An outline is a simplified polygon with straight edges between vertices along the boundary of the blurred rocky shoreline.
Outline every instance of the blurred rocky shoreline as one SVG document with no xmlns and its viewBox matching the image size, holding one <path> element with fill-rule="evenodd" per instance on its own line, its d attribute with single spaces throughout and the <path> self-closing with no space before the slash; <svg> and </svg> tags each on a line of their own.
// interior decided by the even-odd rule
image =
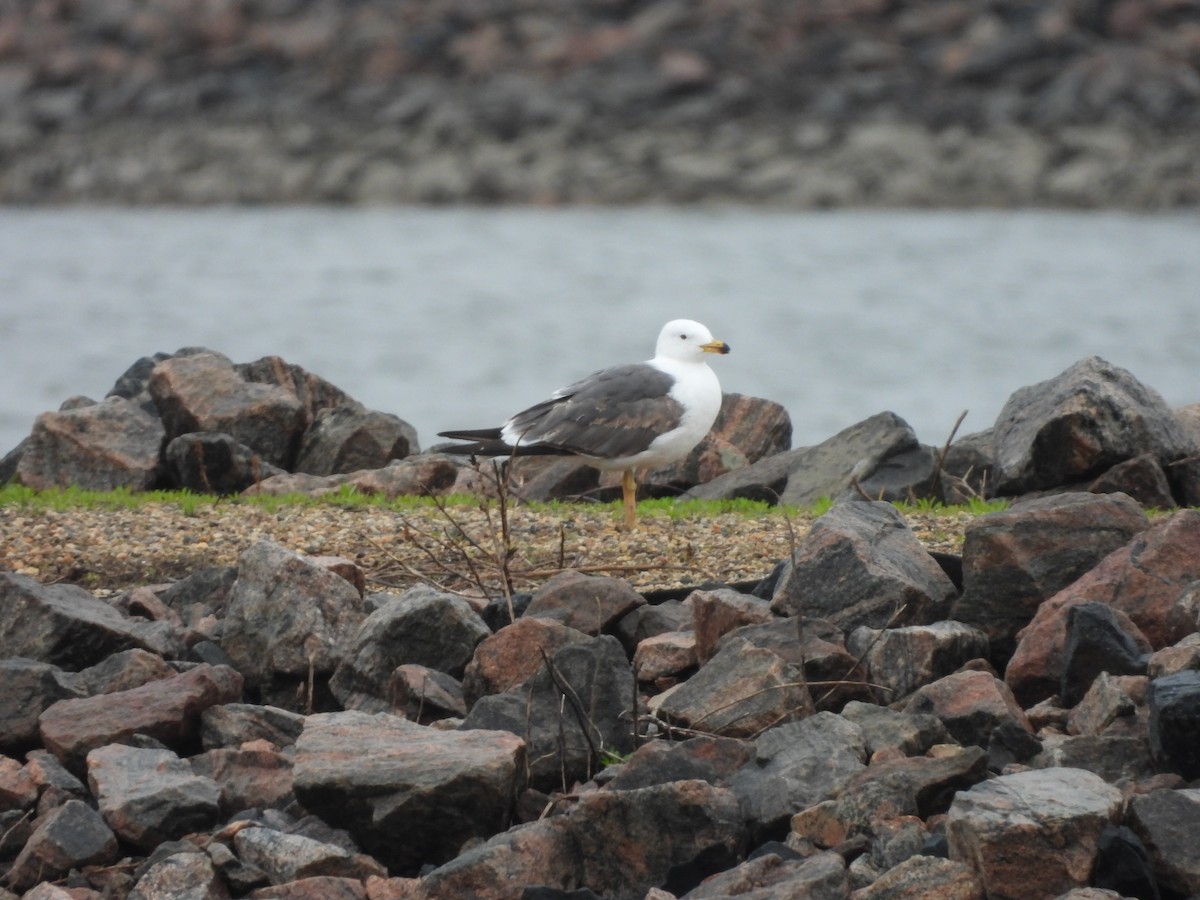
<svg viewBox="0 0 1200 900">
<path fill-rule="evenodd" d="M 0 203 L 645 203 L 743 202 L 793 207 L 1029 205 L 1166 209 L 1200 203 L 1200 5 L 1192 0 L 1055 0 L 1041 3 L 887 2 L 692 4 L 669 0 L 642 2 L 362 4 L 335 0 L 223 0 L 183 5 L 165 0 L 60 0 L 0 8 Z"/>
</svg>

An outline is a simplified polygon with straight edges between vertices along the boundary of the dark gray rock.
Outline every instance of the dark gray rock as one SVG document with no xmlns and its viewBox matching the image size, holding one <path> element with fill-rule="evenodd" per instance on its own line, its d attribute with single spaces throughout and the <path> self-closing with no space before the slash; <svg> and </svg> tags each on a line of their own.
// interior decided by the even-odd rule
<svg viewBox="0 0 1200 900">
<path fill-rule="evenodd" d="M 1153 777 L 1159 770 L 1150 753 L 1149 743 L 1145 735 L 1091 734 L 1063 736 L 1046 742 L 1044 749 L 1027 762 L 1032 768 L 1071 768 L 1091 771 L 1111 784 L 1142 781 Z"/>
<path fill-rule="evenodd" d="M 127 690 L 144 685 L 152 681 L 177 675 L 178 671 L 158 655 L 138 648 L 117 653 L 94 665 L 78 672 L 77 682 L 85 697 Z"/>
<path fill-rule="evenodd" d="M 1189 780 L 1200 778 L 1200 671 L 1185 671 L 1154 679 L 1150 682 L 1149 699 L 1150 720 L 1149 733 L 1151 751 L 1156 761 L 1167 770 L 1176 772 Z"/>
<path fill-rule="evenodd" d="M 1155 898 L 1160 897 L 1148 851 L 1132 829 L 1122 826 L 1108 826 L 1101 834 L 1097 846 L 1097 858 L 1093 868 L 1091 882 L 1097 889 L 1110 890 L 1124 897 Z"/>
<path fill-rule="evenodd" d="M 88 490 L 105 491 L 117 489 L 146 490 L 156 486 L 162 474 L 160 456 L 164 433 L 160 420 L 131 401 L 113 397 L 98 403 L 58 412 L 46 412 L 38 416 L 17 465 L 15 479 L 21 484 L 37 489 L 74 486 Z"/>
<path fill-rule="evenodd" d="M 171 853 L 155 861 L 139 874 L 133 889 L 129 894 L 129 900 L 225 900 L 230 894 L 225 882 L 219 874 L 209 855 L 198 849 Z"/>
<path fill-rule="evenodd" d="M 87 757 L 89 787 L 97 799 L 99 810 L 117 837 L 143 850 L 150 850 L 162 842 L 209 829 L 218 822 L 220 789 L 214 780 L 195 775 L 188 763 L 168 750 L 143 749 L 113 744 L 92 750 Z"/>
<path fill-rule="evenodd" d="M 752 839 L 761 840 L 778 833 L 796 811 L 833 797 L 846 782 L 865 768 L 867 753 L 865 738 L 860 728 L 848 720 L 829 712 L 819 712 L 801 721 L 788 723 L 769 729 L 756 739 L 754 756 L 726 782 L 737 797 L 743 817 L 751 830 Z"/>
<path fill-rule="evenodd" d="M 346 644 L 344 654 L 330 681 L 330 689 L 344 707 L 370 712 L 387 712 L 393 709 L 389 684 L 396 667 L 407 664 L 423 665 L 460 679 L 477 646 L 491 631 L 462 597 L 419 585 L 384 602 L 366 618 Z"/>
<path fill-rule="evenodd" d="M 986 514 L 969 523 L 963 537 L 963 594 L 953 605 L 951 618 L 979 628 L 988 635 L 994 656 L 1006 660 L 1015 646 L 1015 634 L 1030 621 L 1041 603 L 1091 569 L 1108 554 L 1122 546 L 1150 524 L 1135 502 L 1125 496 L 1072 493 L 1017 503 L 1003 511 Z"/>
<path fill-rule="evenodd" d="M 251 827 L 240 830 L 234 837 L 234 847 L 241 861 L 267 874 L 271 884 L 278 885 L 304 878 L 324 876 L 353 878 L 364 881 L 370 875 L 381 876 L 386 872 L 383 867 L 361 854 L 352 853 L 340 846 L 298 834 L 290 834 L 264 827 Z"/>
<path fill-rule="evenodd" d="M 1197 449 L 1160 395 L 1128 372 L 1096 356 L 1079 361 L 1051 380 L 1018 389 L 1006 402 L 997 419 L 994 432 L 996 493 L 1008 495 L 1061 486 L 1092 479 L 1119 463 L 1150 452 L 1163 466 L 1194 453 Z"/>
<path fill-rule="evenodd" d="M 947 449 L 941 461 L 941 469 L 936 486 L 938 499 L 947 504 L 961 504 L 977 498 L 986 498 L 992 496 L 994 451 L 993 444 L 993 430 L 989 428 L 983 431 L 965 435 L 955 440 Z"/>
<path fill-rule="evenodd" d="M 957 593 L 951 580 L 922 546 L 893 505 L 881 502 L 849 502 L 839 504 L 815 521 L 792 555 L 791 564 L 779 581 L 770 605 L 778 612 L 825 619 L 846 630 L 862 625 L 879 628 L 891 625 L 929 623 L 945 618 Z"/>
<path fill-rule="evenodd" d="M 1152 453 L 1144 453 L 1115 465 L 1088 484 L 1087 490 L 1094 493 L 1125 493 L 1146 509 L 1168 509 L 1177 505 L 1167 475 L 1158 459 Z"/>
<path fill-rule="evenodd" d="M 68 874 L 71 870 L 93 865 L 105 865 L 116 861 L 118 854 L 117 838 L 98 812 L 82 800 L 71 799 L 51 811 L 41 819 L 14 862 L 7 876 L 8 883 L 17 890 L 26 890 L 43 881 L 54 881 Z"/>
<path fill-rule="evenodd" d="M 863 733 L 868 756 L 882 749 L 895 748 L 907 756 L 921 756 L 936 744 L 948 743 L 952 741 L 942 721 L 934 715 L 905 713 L 871 703 L 852 701 L 845 706 L 841 713 L 842 717 L 857 725 Z"/>
<path fill-rule="evenodd" d="M 309 716 L 295 750 L 294 789 L 302 805 L 332 825 L 348 830 L 362 848 L 392 869 L 407 873 L 426 863 L 441 863 L 453 858 L 468 839 L 493 835 L 509 826 L 514 797 L 522 786 L 526 758 L 524 741 L 502 731 L 438 731 L 386 714 L 371 715 L 352 711 Z"/>
<path fill-rule="evenodd" d="M 785 858 L 773 853 L 754 856 L 738 866 L 708 878 L 701 885 L 684 895 L 688 900 L 703 900 L 741 896 L 748 896 L 760 900 L 783 900 L 788 897 L 802 897 L 811 900 L 844 900 L 851 894 L 845 859 L 836 852 L 825 851 L 806 858 Z"/>
<path fill-rule="evenodd" d="M 164 453 L 167 477 L 173 486 L 198 493 L 223 495 L 238 494 L 264 480 L 284 473 L 283 469 L 264 460 L 260 455 L 228 434 L 216 432 L 196 432 L 178 435 L 169 442 Z"/>
<path fill-rule="evenodd" d="M 145 645 L 139 629 L 111 606 L 80 587 L 64 584 L 44 585 L 28 577 L 0 571 L 0 607 L 5 613 L 0 619 L 0 658 L 24 657 L 58 666 L 67 670 L 76 670 L 99 663 L 111 654 Z"/>
<path fill-rule="evenodd" d="M 59 700 L 84 696 L 85 692 L 77 679 L 52 664 L 17 657 L 0 660 L 0 684 L 4 684 L 4 690 L 0 692 L 0 753 L 18 756 L 39 743 L 38 718 L 43 711 Z"/>
<path fill-rule="evenodd" d="M 267 541 L 260 541 L 239 556 L 237 581 L 229 601 L 221 645 L 246 677 L 248 684 L 261 690 L 276 680 L 298 680 L 331 674 L 341 661 L 352 638 L 365 617 L 364 602 L 357 589 L 340 576 L 287 549 Z"/>
<path fill-rule="evenodd" d="M 1200 892 L 1200 847 L 1194 839 L 1200 826 L 1200 801 L 1192 791 L 1158 790 L 1132 798 L 1127 817 L 1129 827 L 1145 846 L 1149 853 L 1152 871 L 1158 886 L 1164 893 L 1171 892 L 1176 896 L 1193 896 Z"/>
<path fill-rule="evenodd" d="M 708 736 L 698 736 L 678 742 L 662 740 L 650 741 L 642 745 L 623 763 L 616 768 L 616 774 L 604 784 L 608 790 L 631 790 L 658 784 L 696 779 L 712 784 L 722 784 L 754 756 L 755 747 L 752 742 L 737 739 Z"/>
<path fill-rule="evenodd" d="M 388 693 L 393 710 L 412 721 L 427 724 L 437 720 L 452 717 L 462 718 L 468 713 L 461 683 L 449 674 L 418 664 L 404 664 L 397 667 L 389 680 Z"/>
<path fill-rule="evenodd" d="M 395 415 L 369 410 L 357 401 L 347 401 L 335 407 L 319 410 L 304 435 L 294 467 L 294 471 L 318 475 L 326 475 L 382 468 L 392 460 L 404 458 L 420 451 L 416 431 L 412 426 Z"/>
<path fill-rule="evenodd" d="M 552 654 L 550 667 L 544 666 L 527 682 L 503 693 L 486 696 L 477 701 L 463 722 L 462 729 L 498 729 L 511 732 L 526 741 L 530 785 L 540 790 L 568 790 L 574 781 L 586 781 L 601 767 L 601 751 L 621 755 L 633 750 L 633 671 L 618 641 L 609 635 L 568 644 Z"/>
<path fill-rule="evenodd" d="M 1149 647 L 1140 646 L 1136 637 L 1124 629 L 1114 610 L 1106 604 L 1093 601 L 1073 606 L 1067 612 L 1067 632 L 1062 661 L 1060 699 L 1064 707 L 1073 707 L 1082 699 L 1098 675 L 1103 672 L 1113 675 L 1145 674 Z"/>
<path fill-rule="evenodd" d="M 904 713 L 929 714 L 939 717 L 958 743 L 986 748 L 995 729 L 1007 723 L 1015 724 L 1026 732 L 1033 732 L 1025 713 L 1018 704 L 1006 684 L 986 670 L 964 670 L 944 677 L 920 688 L 911 695 L 903 708 Z"/>
</svg>

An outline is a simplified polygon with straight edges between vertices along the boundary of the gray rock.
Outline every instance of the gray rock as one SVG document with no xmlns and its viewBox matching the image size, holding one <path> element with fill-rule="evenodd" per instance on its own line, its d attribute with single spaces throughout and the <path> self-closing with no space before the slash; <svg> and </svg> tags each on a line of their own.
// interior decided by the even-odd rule
<svg viewBox="0 0 1200 900">
<path fill-rule="evenodd" d="M 476 645 L 474 655 L 464 671 L 463 686 L 464 698 L 470 706 L 484 695 L 504 692 L 523 684 L 543 667 L 542 651 L 552 657 L 559 649 L 571 643 L 590 640 L 584 633 L 552 619 L 533 616 L 521 616 L 516 621 L 502 627 Z"/>
<path fill-rule="evenodd" d="M 79 672 L 76 680 L 84 695 L 88 696 L 129 690 L 159 679 L 170 678 L 180 673 L 157 654 L 139 649 L 132 649 L 113 654 L 100 662 Z"/>
<path fill-rule="evenodd" d="M 847 650 L 866 664 L 868 681 L 883 688 L 882 702 L 890 703 L 903 699 L 917 689 L 957 670 L 968 661 L 988 657 L 989 643 L 986 635 L 978 629 L 960 622 L 943 621 L 930 624 L 887 629 L 857 628 L 847 638 Z"/>
<path fill-rule="evenodd" d="M 240 830 L 234 837 L 234 847 L 242 862 L 251 865 L 267 874 L 271 883 L 277 885 L 303 878 L 319 876 L 348 877 L 364 880 L 370 875 L 383 875 L 385 870 L 377 864 L 373 864 L 360 854 L 354 854 L 337 845 L 323 842 L 298 834 L 288 834 L 268 828 L 252 827 Z"/>
<path fill-rule="evenodd" d="M 59 666 L 68 670 L 77 670 L 100 662 L 111 654 L 145 645 L 135 625 L 106 603 L 79 587 L 65 584 L 43 585 L 28 577 L 11 573 L 0 573 L 0 605 L 6 612 L 0 620 L 0 658 L 23 657 Z"/>
<path fill-rule="evenodd" d="M 450 860 L 468 839 L 493 835 L 509 826 L 513 799 L 522 786 L 525 763 L 525 743 L 509 733 L 493 731 L 439 731 L 410 723 L 391 715 L 344 712 L 309 716 L 295 749 L 294 791 L 303 806 L 336 827 L 347 829 L 364 849 L 392 869 L 411 872 L 423 864 Z"/>
<path fill-rule="evenodd" d="M 150 850 L 162 842 L 211 828 L 218 821 L 220 788 L 212 779 L 195 775 L 188 763 L 168 750 L 142 749 L 113 744 L 93 749 L 87 757 L 89 787 L 97 799 L 99 811 L 115 834 L 123 840 L 143 850 Z"/>
<path fill-rule="evenodd" d="M 605 773 L 615 770 L 615 775 L 604 784 L 607 790 L 630 790 L 674 781 L 697 780 L 722 785 L 754 756 L 755 746 L 752 742 L 737 739 L 706 736 L 698 736 L 678 742 L 659 740 L 645 742 L 620 765 L 606 769 Z"/>
<path fill-rule="evenodd" d="M 813 702 L 801 667 L 787 663 L 772 651 L 758 648 L 745 640 L 734 640 L 727 644 L 692 677 L 659 700 L 657 713 L 670 723 L 695 731 L 732 737 L 753 737 L 773 726 L 803 718 L 813 712 Z"/>
<path fill-rule="evenodd" d="M 164 433 L 161 421 L 131 401 L 113 396 L 100 403 L 57 412 L 46 412 L 38 416 L 17 465 L 15 478 L 21 484 L 37 489 L 74 486 L 88 490 L 107 491 L 119 488 L 146 490 L 156 486 L 161 476 L 160 454 Z"/>
<path fill-rule="evenodd" d="M 1012 653 L 1017 632 L 1029 623 L 1041 603 L 1078 578 L 1149 525 L 1149 520 L 1135 503 L 1125 496 L 1072 493 L 1017 503 L 1003 511 L 986 514 L 968 524 L 963 540 L 963 595 L 954 603 L 951 618 L 981 628 L 992 642 L 993 652 L 1003 659 Z"/>
<path fill-rule="evenodd" d="M 556 651 L 550 659 L 552 669 L 544 666 L 527 682 L 503 693 L 486 696 L 477 701 L 463 722 L 462 729 L 504 729 L 524 739 L 527 745 L 529 784 L 540 790 L 568 790 L 574 781 L 586 781 L 601 767 L 601 753 L 626 754 L 633 750 L 633 670 L 618 641 L 609 635 L 569 644 Z"/>
<path fill-rule="evenodd" d="M 262 540 L 241 554 L 238 565 L 238 577 L 229 602 L 221 645 L 238 666 L 252 686 L 263 689 L 277 679 L 307 679 L 311 673 L 317 676 L 331 674 L 343 657 L 351 639 L 365 617 L 363 600 L 356 588 L 340 576 L 276 544 Z"/>
<path fill-rule="evenodd" d="M 994 432 L 996 491 L 1000 494 L 1018 494 L 1034 490 L 1057 487 L 1092 478 L 1119 463 L 1150 452 L 1163 466 L 1194 453 L 1196 448 L 1160 395 L 1125 371 L 1096 356 L 1079 361 L 1051 380 L 1018 389 L 1006 402 L 997 419 Z"/>
<path fill-rule="evenodd" d="M 802 897 L 811 900 L 845 900 L 850 893 L 845 860 L 839 853 L 825 851 L 804 859 L 784 859 L 773 853 L 758 855 L 731 869 L 708 878 L 701 885 L 685 894 L 686 900 L 705 900 L 738 896 L 752 897 L 756 900 L 784 900 L 791 897 Z"/>
<path fill-rule="evenodd" d="M 1128 811 L 1128 825 L 1149 851 L 1153 873 L 1161 891 L 1170 891 L 1179 896 L 1193 896 L 1200 892 L 1200 852 L 1195 837 L 1200 825 L 1200 802 L 1192 791 L 1159 790 L 1133 797 Z"/>
<path fill-rule="evenodd" d="M 266 740 L 280 747 L 292 746 L 303 729 L 304 719 L 302 715 L 276 707 L 236 703 L 228 703 L 205 709 L 201 715 L 201 741 L 205 750 L 223 747 L 235 747 L 247 742 L 257 740 Z"/>
<path fill-rule="evenodd" d="M 754 756 L 726 782 L 737 797 L 742 814 L 754 837 L 762 838 L 775 833 L 796 811 L 833 797 L 846 782 L 865 768 L 867 754 L 865 738 L 860 728 L 848 720 L 829 712 L 819 712 L 799 722 L 792 722 L 769 729 L 756 739 Z"/>
<path fill-rule="evenodd" d="M 116 861 L 118 853 L 117 838 L 98 812 L 82 800 L 72 799 L 51 811 L 41 819 L 12 865 L 7 880 L 16 890 L 25 890 L 42 881 L 54 881 L 66 875 L 72 870 L 91 865 L 105 865 Z"/>
<path fill-rule="evenodd" d="M 155 862 L 142 872 L 128 896 L 128 900 L 228 900 L 230 893 L 207 854 L 198 850 L 194 852 L 177 852 Z"/>
<path fill-rule="evenodd" d="M 1033 733 L 1026 715 L 1005 683 L 987 671 L 966 670 L 951 674 L 920 688 L 911 695 L 903 708 L 904 713 L 934 715 L 941 719 L 949 733 L 961 744 L 988 748 L 994 729 L 1012 723 L 1025 732 Z"/>
<path fill-rule="evenodd" d="M 607 576 L 592 576 L 568 570 L 552 577 L 535 592 L 525 615 L 553 618 L 577 630 L 593 636 L 603 633 L 633 609 L 644 604 L 645 600 L 625 581 Z"/>
<path fill-rule="evenodd" d="M 692 626 L 696 635 L 696 650 L 701 663 L 711 659 L 717 651 L 719 643 L 726 635 L 751 624 L 774 623 L 780 618 L 771 611 L 769 604 L 763 599 L 728 588 L 718 588 L 714 590 L 696 590 L 687 597 L 692 613 Z M 794 640 L 798 633 L 794 620 L 791 624 L 791 632 Z"/>
<path fill-rule="evenodd" d="M 982 883 L 973 869 L 963 862 L 927 855 L 914 855 L 885 872 L 868 886 L 854 892 L 854 900 L 984 900 L 985 894 Z"/>
<path fill-rule="evenodd" d="M 0 660 L 0 682 L 6 687 L 0 694 L 0 752 L 16 756 L 35 746 L 39 742 L 38 718 L 43 711 L 59 700 L 84 696 L 85 692 L 77 679 L 52 664 L 17 657 Z"/>
<path fill-rule="evenodd" d="M 1067 631 L 1062 660 L 1060 698 L 1064 707 L 1072 707 L 1080 702 L 1100 673 L 1114 675 L 1145 674 L 1149 652 L 1149 648 L 1140 634 L 1134 635 L 1124 628 L 1115 611 L 1108 605 L 1093 601 L 1072 606 L 1067 612 Z"/>
<path fill-rule="evenodd" d="M 1088 484 L 1087 490 L 1094 493 L 1125 493 L 1146 509 L 1167 509 L 1179 505 L 1173 495 L 1167 475 L 1158 459 L 1151 453 L 1144 453 L 1116 464 Z"/>
<path fill-rule="evenodd" d="M 957 593 L 953 583 L 915 537 L 894 505 L 881 502 L 848 502 L 837 505 L 813 523 L 778 582 L 770 605 L 777 611 L 825 619 L 846 630 L 862 625 L 878 628 L 896 624 L 922 624 L 944 619 Z"/>
<path fill-rule="evenodd" d="M 871 703 L 852 701 L 845 706 L 841 713 L 842 717 L 857 725 L 861 730 L 865 739 L 868 756 L 882 749 L 895 748 L 907 756 L 921 756 L 936 744 L 950 743 L 951 739 L 942 721 L 934 715 L 904 713 Z"/>
<path fill-rule="evenodd" d="M 946 828 L 951 858 L 975 867 L 989 895 L 1030 896 L 1053 896 L 1088 882 L 1096 856 L 1098 839 L 1106 827 L 1118 822 L 1122 808 L 1121 792 L 1092 773 L 1075 769 L 1050 769 L 1021 772 L 986 781 L 956 795 L 947 815 Z"/>
<path fill-rule="evenodd" d="M 357 401 L 348 401 L 335 407 L 319 410 L 304 435 L 294 467 L 294 471 L 320 475 L 326 475 L 382 468 L 392 460 L 401 459 L 419 452 L 416 429 L 395 415 L 369 410 Z"/>
<path fill-rule="evenodd" d="M 1044 749 L 1027 763 L 1033 768 L 1058 768 L 1081 769 L 1092 772 L 1111 784 L 1142 781 L 1153 777 L 1159 770 L 1151 755 L 1148 741 L 1144 735 L 1098 734 L 1064 736 L 1047 741 Z"/>
<path fill-rule="evenodd" d="M 388 683 L 388 695 L 394 710 L 411 721 L 428 724 L 436 720 L 451 717 L 462 718 L 468 713 L 461 682 L 446 673 L 418 664 L 402 664 L 395 669 Z"/>
<path fill-rule="evenodd" d="M 287 469 L 292 461 L 306 422 L 306 410 L 294 394 L 280 387 L 245 380 L 225 357 L 199 354 L 167 359 L 155 366 L 149 381 L 149 391 L 160 414 L 168 442 L 181 435 L 198 432 L 217 432 L 227 434 L 272 465 Z"/>
<path fill-rule="evenodd" d="M 408 664 L 423 665 L 460 679 L 477 646 L 490 632 L 479 616 L 462 597 L 419 585 L 386 601 L 367 617 L 346 644 L 344 654 L 330 681 L 330 689 L 344 707 L 370 712 L 390 712 L 393 708 L 389 682 L 397 667 Z"/>
<path fill-rule="evenodd" d="M 266 461 L 257 453 L 228 434 L 216 432 L 195 432 L 177 435 L 167 445 L 164 455 L 167 476 L 173 486 L 198 493 L 224 495 L 237 494 L 262 481 L 284 473 L 283 469 Z"/>
</svg>

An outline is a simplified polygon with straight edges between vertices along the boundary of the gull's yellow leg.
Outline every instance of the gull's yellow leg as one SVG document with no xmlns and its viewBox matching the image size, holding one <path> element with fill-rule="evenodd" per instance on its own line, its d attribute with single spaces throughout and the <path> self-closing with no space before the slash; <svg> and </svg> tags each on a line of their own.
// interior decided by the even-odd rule
<svg viewBox="0 0 1200 900">
<path fill-rule="evenodd" d="M 625 528 L 632 529 L 636 524 L 636 493 L 637 485 L 633 469 L 628 469 L 623 472 L 621 484 L 622 484 L 625 518 Z"/>
</svg>

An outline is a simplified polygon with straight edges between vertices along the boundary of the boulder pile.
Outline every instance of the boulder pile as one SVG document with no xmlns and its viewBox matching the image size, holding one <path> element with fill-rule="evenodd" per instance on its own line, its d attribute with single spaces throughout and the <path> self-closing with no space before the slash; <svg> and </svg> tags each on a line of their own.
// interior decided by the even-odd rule
<svg viewBox="0 0 1200 900">
<path fill-rule="evenodd" d="M 523 898 L 901 898 L 1192 897 L 1200 886 L 1200 521 L 1194 408 L 1174 412 L 1129 373 L 1089 358 L 1046 383 L 1016 390 L 993 429 L 942 449 L 920 446 L 902 420 L 885 413 L 816 447 L 757 453 L 742 437 L 770 432 L 770 403 L 731 397 L 715 438 L 752 460 L 693 487 L 712 496 L 804 497 L 823 476 L 835 503 L 757 585 L 707 585 L 675 597 L 643 596 L 622 579 L 568 571 L 512 598 L 463 597 L 429 585 L 373 594 L 353 560 L 307 557 L 264 540 L 244 550 L 234 568 L 200 568 L 178 581 L 112 593 L 0 573 L 0 898 L 63 898 Z M 371 438 L 319 441 L 320 423 L 344 423 L 350 401 L 321 380 L 276 360 L 237 366 L 212 353 L 184 353 L 137 366 L 119 395 L 44 415 L 18 457 L 16 477 L 53 479 L 52 457 L 83 471 L 104 453 L 84 452 L 103 422 L 129 424 L 108 434 L 110 458 L 163 473 L 173 446 L 210 480 L 226 475 L 208 456 L 220 445 L 250 462 L 250 490 L 265 489 L 299 458 L 365 460 L 370 452 L 445 471 L 443 491 L 475 471 L 433 454 L 415 454 L 417 440 L 395 418 L 360 410 Z M 889 497 L 991 496 L 999 490 L 1012 502 L 969 523 L 960 558 L 927 552 Z M 737 455 L 709 444 L 675 476 Z M 229 388 L 239 400 L 188 389 L 202 383 Z M 166 454 L 130 450 L 143 433 Z"/>
</svg>

